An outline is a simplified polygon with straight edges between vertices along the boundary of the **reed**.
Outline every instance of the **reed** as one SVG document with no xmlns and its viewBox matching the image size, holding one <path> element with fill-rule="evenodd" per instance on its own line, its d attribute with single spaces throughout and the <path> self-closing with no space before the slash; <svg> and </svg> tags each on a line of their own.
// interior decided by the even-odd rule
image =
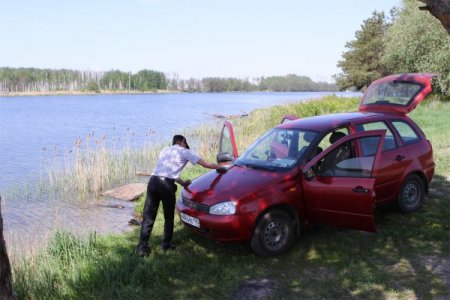
<svg viewBox="0 0 450 300">
<path fill-rule="evenodd" d="M 154 165 L 162 145 L 158 144 L 151 145 L 147 143 L 142 149 L 134 149 L 128 143 L 119 148 L 113 144 L 109 143 L 105 135 L 95 140 L 92 135 L 88 135 L 85 140 L 77 139 L 74 143 L 73 149 L 64 156 L 54 158 L 47 171 L 49 189 L 61 194 L 70 195 L 76 199 L 88 199 L 91 197 L 97 197 L 112 186 L 127 183 L 131 181 L 136 181 L 136 171 L 143 169 L 151 169 Z"/>
</svg>

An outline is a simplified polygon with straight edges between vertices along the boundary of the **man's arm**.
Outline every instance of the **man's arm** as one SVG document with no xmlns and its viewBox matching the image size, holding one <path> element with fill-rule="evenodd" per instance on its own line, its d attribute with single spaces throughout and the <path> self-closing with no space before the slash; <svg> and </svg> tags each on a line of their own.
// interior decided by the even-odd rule
<svg viewBox="0 0 450 300">
<path fill-rule="evenodd" d="M 175 181 L 176 182 L 182 186 L 185 187 L 189 185 L 192 181 L 190 180 L 183 180 L 180 178 L 176 178 Z"/>
<path fill-rule="evenodd" d="M 212 169 L 216 169 L 220 168 L 220 165 L 219 165 L 215 163 L 205 161 L 202 159 L 200 159 L 197 163 L 203 167 L 205 168 Z"/>
<path fill-rule="evenodd" d="M 197 162 L 197 163 L 206 168 L 213 169 L 217 169 L 215 170 L 219 173 L 223 173 L 227 172 L 231 165 L 222 166 L 218 164 L 214 163 L 207 162 L 201 159 Z"/>
</svg>

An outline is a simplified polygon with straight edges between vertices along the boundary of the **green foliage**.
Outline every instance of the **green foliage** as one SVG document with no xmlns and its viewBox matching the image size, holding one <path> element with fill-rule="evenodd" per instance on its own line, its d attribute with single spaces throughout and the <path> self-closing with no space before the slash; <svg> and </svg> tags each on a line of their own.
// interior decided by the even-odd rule
<svg viewBox="0 0 450 300">
<path fill-rule="evenodd" d="M 100 84 L 104 90 L 120 90 L 118 91 L 127 90 L 134 90 L 135 88 L 131 83 L 131 73 L 121 72 L 123 71 L 117 70 L 112 70 L 107 72 L 101 77 Z"/>
<path fill-rule="evenodd" d="M 167 85 L 166 84 L 166 80 L 165 76 L 162 72 L 158 72 L 150 70 L 140 70 L 134 77 L 133 83 L 134 82 L 136 82 L 136 86 L 139 90 L 143 91 L 163 89 L 166 89 Z"/>
<path fill-rule="evenodd" d="M 28 68 L 11 68 L 5 67 L 0 69 L 0 92 L 34 92 L 57 91 L 69 91 L 84 90 L 91 81 L 96 81 L 97 77 L 95 73 L 69 70 L 63 69 L 59 70 Z"/>
<path fill-rule="evenodd" d="M 383 12 L 376 12 L 375 10 L 370 18 L 366 19 L 363 23 L 360 30 L 356 31 L 355 36 L 355 40 L 347 43 L 345 47 L 350 49 L 342 55 L 342 60 L 338 62 L 338 66 L 342 69 L 343 73 L 335 75 L 336 83 L 340 90 L 344 90 L 353 87 L 359 90 L 366 88 L 371 82 L 386 75 L 386 69 L 381 63 L 381 58 L 384 50 L 383 41 L 383 37 L 389 25 Z"/>
<path fill-rule="evenodd" d="M 385 47 L 382 62 L 390 73 L 426 72 L 439 74 L 436 84 L 440 93 L 450 93 L 450 37 L 437 19 L 428 12 L 419 10 L 419 6 L 423 5 L 423 3 L 415 0 L 405 0 L 403 9 L 396 18 L 386 34 L 384 43 Z"/>
<path fill-rule="evenodd" d="M 127 73 L 116 70 L 112 70 L 105 73 L 101 72 L 65 70 L 66 69 L 57 70 L 29 68 L 11 68 L 5 67 L 0 69 L 0 93 L 7 93 L 14 92 L 18 93 L 29 92 L 56 92 L 60 91 L 67 92 L 79 91 L 100 92 L 101 90 L 122 91 L 136 91 L 165 90 L 167 87 L 167 80 L 164 73 L 150 70 L 142 70 L 135 74 Z"/>
<path fill-rule="evenodd" d="M 330 91 L 335 91 L 337 90 L 335 85 L 322 82 L 317 83 L 312 81 L 309 77 L 305 76 L 300 76 L 293 74 L 289 74 L 285 76 L 274 76 L 265 78 L 265 77 L 262 78 L 260 84 L 260 90 L 277 91 L 275 92 L 284 91 L 292 92 L 313 91 L 321 91 L 325 90 Z"/>
<path fill-rule="evenodd" d="M 210 77 L 202 79 L 201 84 L 196 85 L 204 92 L 215 92 L 248 91 L 264 91 L 287 92 L 318 91 L 336 91 L 336 85 L 323 82 L 314 82 L 309 77 L 292 74 L 289 74 L 285 76 L 279 76 L 263 77 L 256 80 L 253 84 L 248 81 L 234 78 L 226 78 Z M 193 86 L 191 78 L 190 86 Z"/>
<path fill-rule="evenodd" d="M 100 93 L 100 89 L 98 83 L 93 81 L 89 82 L 86 86 L 86 90 L 90 92 Z"/>
<path fill-rule="evenodd" d="M 201 87 L 201 91 L 206 92 L 224 92 L 243 91 L 247 91 L 256 90 L 257 88 L 256 86 L 251 84 L 248 80 L 244 80 L 235 78 L 226 78 L 212 77 L 202 78 L 201 83 L 197 86 Z"/>
<path fill-rule="evenodd" d="M 344 73 L 335 75 L 337 85 L 341 90 L 353 87 L 359 90 L 363 89 L 374 80 L 389 74 L 402 73 L 434 73 L 438 75 L 433 85 L 434 92 L 450 99 L 450 37 L 436 18 L 426 11 L 422 11 L 418 8 L 424 3 L 414 0 L 404 0 L 402 9 L 392 9 L 392 21 L 388 23 L 383 13 L 374 12 L 371 18 L 365 20 L 360 30 L 355 33 L 356 39 L 346 44 L 349 51 L 345 52 L 338 64 Z"/>
<path fill-rule="evenodd" d="M 84 91 L 93 92 L 110 91 L 127 92 L 168 90 L 177 90 L 185 92 L 199 92 L 276 91 L 280 92 L 289 91 L 336 91 L 336 85 L 323 82 L 314 82 L 308 77 L 291 74 L 286 76 L 280 76 L 256 78 L 251 83 L 249 79 L 210 77 L 200 79 L 191 78 L 188 80 L 181 80 L 177 78 L 168 79 L 164 73 L 151 70 L 141 70 L 135 74 L 118 70 L 111 70 L 107 72 L 85 72 L 69 70 L 58 70 L 27 68 L 0 68 L 0 93 L 61 92 Z"/>
</svg>

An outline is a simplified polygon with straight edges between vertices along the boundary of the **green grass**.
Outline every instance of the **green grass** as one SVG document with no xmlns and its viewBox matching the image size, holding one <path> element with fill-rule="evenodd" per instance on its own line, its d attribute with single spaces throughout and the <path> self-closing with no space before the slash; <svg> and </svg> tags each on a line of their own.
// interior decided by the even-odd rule
<svg viewBox="0 0 450 300">
<path fill-rule="evenodd" d="M 433 102 L 421 106 L 411 115 L 422 127 L 433 144 L 437 166 L 436 180 L 431 187 L 433 191 L 426 200 L 423 209 L 417 213 L 405 215 L 398 212 L 393 205 L 376 209 L 377 234 L 319 226 L 305 230 L 289 253 L 275 258 L 262 258 L 254 255 L 247 243 L 217 243 L 190 233 L 176 217 L 174 240 L 179 246 L 174 252 L 164 253 L 158 248 L 162 234 L 163 216 L 159 214 L 151 239 L 151 255 L 145 258 L 136 257 L 134 251 L 138 238 L 138 230 L 119 235 L 76 237 L 68 233 L 59 233 L 52 239 L 48 249 L 33 257 L 25 258 L 14 265 L 14 287 L 20 299 L 229 299 L 240 285 L 247 279 L 272 279 L 278 284 L 270 299 L 431 299 L 439 296 L 448 297 L 448 288 L 442 267 L 444 263 L 449 264 L 450 250 L 449 242 L 450 218 L 449 192 L 443 193 L 450 185 L 447 177 L 450 173 L 450 128 L 447 120 L 450 113 L 450 102 L 438 103 Z M 357 110 L 356 99 L 346 100 L 329 97 L 323 102 L 317 101 L 254 111 L 248 119 L 235 119 L 236 134 L 241 140 L 239 146 L 242 150 L 259 135 L 278 122 L 285 113 L 307 116 L 338 111 Z M 188 136 L 201 139 L 217 129 L 200 128 Z M 183 172 L 183 177 L 192 178 L 204 172 L 203 168 L 193 167 Z M 215 145 L 199 145 L 205 156 Z M 209 159 L 215 158 L 211 152 Z"/>
</svg>

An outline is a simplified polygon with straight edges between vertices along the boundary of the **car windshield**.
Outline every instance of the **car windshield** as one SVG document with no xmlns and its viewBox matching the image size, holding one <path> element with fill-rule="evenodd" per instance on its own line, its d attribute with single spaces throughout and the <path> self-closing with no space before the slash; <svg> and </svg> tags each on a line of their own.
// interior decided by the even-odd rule
<svg viewBox="0 0 450 300">
<path fill-rule="evenodd" d="M 368 88 L 364 95 L 363 100 L 363 105 L 382 104 L 390 104 L 406 106 L 422 88 L 422 86 L 416 83 L 407 82 L 403 81 L 387 81 L 373 84 Z"/>
<path fill-rule="evenodd" d="M 245 166 L 257 169 L 262 169 L 272 171 L 277 171 L 292 168 L 302 157 L 317 134 L 316 132 L 308 131 L 304 131 L 297 129 L 288 129 L 274 128 L 259 139 L 251 146 L 236 160 L 235 165 L 241 166 Z"/>
</svg>

